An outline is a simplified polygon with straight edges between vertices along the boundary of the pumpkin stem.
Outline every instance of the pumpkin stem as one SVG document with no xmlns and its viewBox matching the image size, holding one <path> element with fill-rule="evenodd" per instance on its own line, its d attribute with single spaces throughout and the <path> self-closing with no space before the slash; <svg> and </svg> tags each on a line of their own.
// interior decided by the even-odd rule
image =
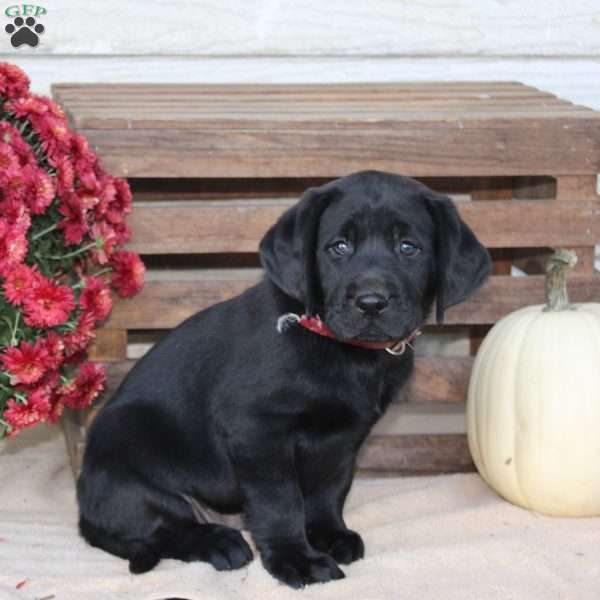
<svg viewBox="0 0 600 600">
<path fill-rule="evenodd" d="M 567 272 L 577 264 L 577 256 L 574 251 L 563 249 L 559 249 L 547 260 L 546 267 L 545 292 L 546 296 L 546 306 L 543 311 L 557 311 L 569 309 L 570 307 L 566 283 Z"/>
</svg>

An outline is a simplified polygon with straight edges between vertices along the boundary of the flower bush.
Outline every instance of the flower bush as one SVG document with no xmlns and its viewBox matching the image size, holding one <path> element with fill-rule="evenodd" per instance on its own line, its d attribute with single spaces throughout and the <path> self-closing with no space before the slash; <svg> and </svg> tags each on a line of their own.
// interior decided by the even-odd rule
<svg viewBox="0 0 600 600">
<path fill-rule="evenodd" d="M 102 366 L 86 361 L 86 352 L 98 323 L 107 318 L 111 309 L 111 286 L 121 298 L 135 295 L 143 285 L 144 267 L 138 255 L 120 249 L 130 236 L 125 217 L 131 212 L 131 194 L 127 183 L 106 173 L 85 138 L 69 130 L 65 115 L 51 99 L 30 94 L 28 77 L 15 65 L 0 63 L 0 437 L 17 435 L 22 429 L 44 421 L 57 422 L 65 405 L 77 410 L 88 406 L 104 387 L 105 375 Z"/>
</svg>

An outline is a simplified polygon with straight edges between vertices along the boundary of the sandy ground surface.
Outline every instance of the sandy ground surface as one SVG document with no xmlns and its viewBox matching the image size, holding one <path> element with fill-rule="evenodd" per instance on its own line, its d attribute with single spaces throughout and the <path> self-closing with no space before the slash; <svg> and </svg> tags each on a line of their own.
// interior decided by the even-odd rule
<svg viewBox="0 0 600 600">
<path fill-rule="evenodd" d="M 86 545 L 77 533 L 74 485 L 60 429 L 43 427 L 25 433 L 13 442 L 0 442 L 0 600 L 108 600 L 119 599 L 152 600 L 177 596 L 191 600 L 268 599 L 453 600 L 551 600 L 555 599 L 592 600 L 600 599 L 600 518 L 572 519 L 549 518 L 514 506 L 500 499 L 476 474 L 356 481 L 346 507 L 347 524 L 362 533 L 366 546 L 365 559 L 344 568 L 347 579 L 294 591 L 277 583 L 263 569 L 258 559 L 240 570 L 223 574 L 202 563 L 186 564 L 171 560 L 164 561 L 153 571 L 142 576 L 130 576 L 125 562 Z"/>
</svg>

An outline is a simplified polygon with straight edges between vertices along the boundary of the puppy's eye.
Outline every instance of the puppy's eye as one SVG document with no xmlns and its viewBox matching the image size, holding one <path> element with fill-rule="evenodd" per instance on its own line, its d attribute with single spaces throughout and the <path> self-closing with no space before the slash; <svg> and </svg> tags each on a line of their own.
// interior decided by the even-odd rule
<svg viewBox="0 0 600 600">
<path fill-rule="evenodd" d="M 407 240 L 401 240 L 399 247 L 400 251 L 403 255 L 410 256 L 415 255 L 420 252 L 420 248 L 411 242 Z"/>
<path fill-rule="evenodd" d="M 350 242 L 345 240 L 338 240 L 329 246 L 329 250 L 335 254 L 340 256 L 350 254 L 352 251 L 352 246 Z"/>
</svg>

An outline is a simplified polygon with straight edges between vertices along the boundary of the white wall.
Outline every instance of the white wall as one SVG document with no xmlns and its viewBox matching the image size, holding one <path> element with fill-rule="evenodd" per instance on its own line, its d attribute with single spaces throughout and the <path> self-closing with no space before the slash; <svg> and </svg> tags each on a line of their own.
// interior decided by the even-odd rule
<svg viewBox="0 0 600 600">
<path fill-rule="evenodd" d="M 35 91 L 47 93 L 52 82 L 135 81 L 164 82 L 318 82 L 439 80 L 519 80 L 553 92 L 571 100 L 600 109 L 600 0 L 478 0 L 370 0 L 187 0 L 157 1 L 89 0 L 85 2 L 50 0 L 40 2 L 48 11 L 40 20 L 47 27 L 39 47 L 13 49 L 3 29 L 9 18 L 0 14 L 0 59 L 13 61 L 28 70 Z"/>
</svg>

